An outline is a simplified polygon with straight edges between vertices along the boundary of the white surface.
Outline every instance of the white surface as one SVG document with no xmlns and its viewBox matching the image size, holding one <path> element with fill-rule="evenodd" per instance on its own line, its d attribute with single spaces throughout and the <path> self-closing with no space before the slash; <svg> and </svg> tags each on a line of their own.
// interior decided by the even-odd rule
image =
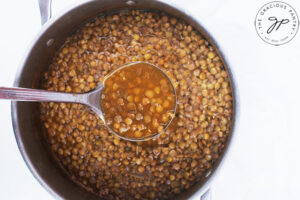
<svg viewBox="0 0 300 200">
<path fill-rule="evenodd" d="M 288 44 L 277 47 L 264 43 L 255 32 L 254 25 L 255 16 L 260 7 L 270 1 L 252 0 L 216 0 L 206 1 L 172 0 L 178 5 L 184 8 L 196 17 L 210 31 L 226 54 L 236 83 L 239 103 L 238 110 L 239 119 L 234 134 L 233 143 L 228 156 L 214 180 L 211 186 L 213 200 L 264 200 L 268 199 L 277 200 L 286 199 L 290 200 L 299 199 L 300 162 L 299 158 L 300 148 L 300 132 L 299 128 L 300 98 L 299 92 L 300 82 L 300 33 Z M 37 0 L 1 1 L 0 12 L 0 55 L 1 61 L 0 86 L 12 86 L 15 74 L 21 59 L 26 49 L 40 28 L 39 10 Z M 37 199 L 50 200 L 54 199 L 33 177 L 23 161 L 18 149 L 12 130 L 9 101 L 0 101 L 0 117 L 2 133 L 0 135 L 0 199 L 9 200 L 28 200 Z M 53 7 L 54 16 L 59 10 L 64 9 L 70 4 L 70 0 L 54 0 Z M 300 0 L 286 0 L 297 11 L 300 15 Z"/>
</svg>

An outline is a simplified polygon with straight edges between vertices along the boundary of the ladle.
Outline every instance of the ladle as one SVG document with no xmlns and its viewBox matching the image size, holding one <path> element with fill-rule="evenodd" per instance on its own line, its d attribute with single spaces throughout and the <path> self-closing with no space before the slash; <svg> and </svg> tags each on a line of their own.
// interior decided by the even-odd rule
<svg viewBox="0 0 300 200">
<path fill-rule="evenodd" d="M 158 70 L 166 76 L 172 86 L 175 97 L 174 114 L 173 116 L 175 116 L 177 101 L 175 88 L 170 79 L 161 69 L 152 64 L 144 62 L 131 62 L 133 63 L 126 64 L 120 67 L 105 77 L 103 82 L 94 89 L 86 93 L 79 93 L 81 94 L 73 93 L 68 93 L 51 91 L 36 89 L 21 88 L 5 87 L 0 87 L 0 99 L 8 99 L 14 101 L 20 101 L 43 102 L 62 102 L 77 103 L 85 105 L 90 107 L 92 111 L 96 113 L 104 123 L 107 128 L 114 134 L 123 139 L 131 141 L 143 141 L 147 140 L 152 139 L 159 136 L 159 133 L 155 133 L 146 137 L 138 138 L 128 138 L 121 135 L 110 128 L 105 122 L 105 121 L 101 106 L 101 94 L 103 89 L 105 85 L 105 81 L 113 74 L 122 69 L 126 67 L 132 67 L 138 64 L 145 64 L 149 66 L 157 68 Z M 171 122 L 173 118 L 164 126 L 164 131 L 168 127 Z"/>
</svg>

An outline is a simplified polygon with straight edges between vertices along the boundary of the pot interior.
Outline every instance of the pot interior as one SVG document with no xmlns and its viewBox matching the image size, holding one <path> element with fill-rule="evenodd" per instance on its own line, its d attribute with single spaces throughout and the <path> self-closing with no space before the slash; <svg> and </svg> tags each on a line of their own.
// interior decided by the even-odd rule
<svg viewBox="0 0 300 200">
<path fill-rule="evenodd" d="M 81 5 L 74 8 L 65 14 L 56 19 L 52 20 L 44 26 L 41 32 L 34 42 L 32 47 L 29 51 L 27 56 L 21 66 L 14 83 L 14 87 L 37 88 L 41 88 L 40 85 L 43 74 L 49 69 L 49 64 L 54 56 L 55 52 L 59 49 L 67 37 L 85 22 L 103 13 L 120 11 L 121 10 L 135 8 L 149 10 L 158 10 L 182 19 L 198 30 L 202 36 L 214 46 L 216 51 L 222 57 L 215 43 L 203 28 L 194 20 L 186 14 L 166 4 L 156 1 L 145 0 L 135 1 L 134 5 L 125 1 L 115 0 L 106 1 L 104 0 L 99 0 L 95 1 L 89 1 Z M 69 179 L 49 154 L 44 141 L 42 133 L 43 131 L 40 120 L 39 103 L 19 102 L 12 102 L 12 116 L 15 135 L 21 152 L 24 159 L 32 173 L 41 184 L 51 193 L 57 198 L 70 199 L 98 199 L 100 198 L 92 193 L 87 192 Z M 216 163 L 213 169 L 202 182 L 197 184 L 184 193 L 177 197 L 180 199 L 185 199 L 191 196 L 196 192 L 200 190 L 207 181 L 220 163 Z M 223 155 L 231 138 L 230 133 Z M 222 154 L 218 162 L 220 162 L 223 156 Z M 226 66 L 224 59 L 222 63 Z"/>
</svg>

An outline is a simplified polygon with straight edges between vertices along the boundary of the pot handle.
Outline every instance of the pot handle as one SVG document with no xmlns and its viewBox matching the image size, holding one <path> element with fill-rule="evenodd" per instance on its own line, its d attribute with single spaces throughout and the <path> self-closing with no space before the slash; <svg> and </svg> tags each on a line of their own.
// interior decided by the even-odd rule
<svg viewBox="0 0 300 200">
<path fill-rule="evenodd" d="M 51 17 L 51 6 L 52 0 L 39 0 L 39 4 L 41 19 L 41 23 L 42 25 L 46 23 Z"/>
<path fill-rule="evenodd" d="M 200 200 L 212 200 L 211 190 L 212 189 L 208 188 L 205 193 L 201 195 Z"/>
</svg>

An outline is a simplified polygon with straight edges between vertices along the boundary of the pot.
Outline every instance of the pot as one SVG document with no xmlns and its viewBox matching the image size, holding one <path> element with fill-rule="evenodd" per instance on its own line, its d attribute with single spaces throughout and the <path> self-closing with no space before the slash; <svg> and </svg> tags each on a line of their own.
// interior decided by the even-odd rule
<svg viewBox="0 0 300 200">
<path fill-rule="evenodd" d="M 216 43 L 206 30 L 190 15 L 175 6 L 158 1 L 146 0 L 90 0 L 86 2 L 69 9 L 69 10 L 57 17 L 50 19 L 44 26 L 33 42 L 24 58 L 16 75 L 14 85 L 15 87 L 36 88 L 40 88 L 41 77 L 48 68 L 49 64 L 55 53 L 61 46 L 67 37 L 82 24 L 88 20 L 95 17 L 100 14 L 115 11 L 134 8 L 159 10 L 184 20 L 198 30 L 214 47 L 219 55 L 222 59 L 226 68 L 227 64 Z M 42 128 L 39 117 L 39 104 L 30 102 L 12 102 L 11 108 L 14 132 L 18 146 L 23 158 L 31 172 L 41 185 L 53 195 L 56 199 L 72 199 L 76 200 L 91 199 L 99 199 L 99 197 L 85 190 L 69 179 L 57 164 L 53 160 L 43 142 L 42 133 Z M 208 172 L 204 180 L 195 185 L 185 192 L 176 197 L 178 199 L 197 198 L 202 200 L 210 198 L 209 184 L 216 172 L 228 149 L 233 134 L 230 134 L 225 147 L 224 151 L 212 170 Z M 50 5 L 51 1 L 40 1 L 42 23 L 46 22 L 50 17 Z"/>
</svg>

